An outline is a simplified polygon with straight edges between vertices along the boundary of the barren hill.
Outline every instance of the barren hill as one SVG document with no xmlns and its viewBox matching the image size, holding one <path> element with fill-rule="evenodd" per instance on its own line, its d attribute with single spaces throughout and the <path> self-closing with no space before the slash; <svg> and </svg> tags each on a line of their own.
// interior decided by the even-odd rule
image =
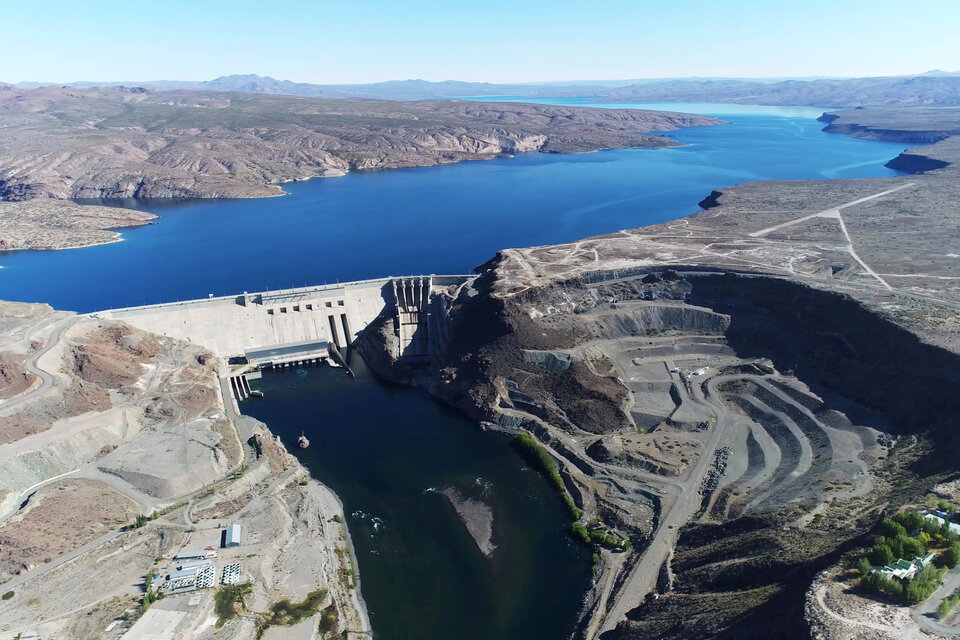
<svg viewBox="0 0 960 640">
<path fill-rule="evenodd" d="M 45 87 L 27 91 L 0 91 L 0 199 L 120 197 L 257 197 L 280 194 L 277 183 L 359 170 L 427 166 L 527 151 L 570 153 L 612 148 L 670 146 L 672 140 L 648 133 L 690 126 L 721 124 L 713 118 L 675 113 L 449 101 L 402 103 L 367 100 L 320 100 L 285 96 L 186 91 L 160 92 L 124 87 L 84 89 Z"/>
</svg>

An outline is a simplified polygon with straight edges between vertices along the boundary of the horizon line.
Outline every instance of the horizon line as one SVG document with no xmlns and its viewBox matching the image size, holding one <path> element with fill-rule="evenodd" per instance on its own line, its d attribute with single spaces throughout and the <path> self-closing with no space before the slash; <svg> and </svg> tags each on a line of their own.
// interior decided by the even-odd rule
<svg viewBox="0 0 960 640">
<path fill-rule="evenodd" d="M 0 81 L 0 83 L 15 86 L 27 85 L 48 86 L 65 86 L 81 83 L 93 85 L 107 84 L 129 86 L 165 83 L 208 83 L 227 78 L 244 77 L 251 77 L 285 83 L 319 86 L 366 86 L 393 83 L 418 82 L 433 84 L 456 83 L 519 86 L 566 84 L 590 84 L 671 81 L 724 80 L 745 82 L 756 81 L 778 82 L 785 81 L 846 80 L 860 79 L 901 78 L 928 76 L 960 76 L 960 71 L 944 71 L 936 69 L 918 73 L 858 76 L 840 76 L 818 75 L 796 76 L 697 76 L 651 77 L 592 79 L 514 81 L 464 80 L 453 79 L 435 80 L 428 80 L 421 78 L 392 79 L 367 82 L 315 82 L 281 79 L 274 76 L 251 73 L 236 73 L 226 74 L 207 79 L 170 79 L 138 80 L 75 80 L 63 81 L 23 80 L 12 82 Z"/>
</svg>

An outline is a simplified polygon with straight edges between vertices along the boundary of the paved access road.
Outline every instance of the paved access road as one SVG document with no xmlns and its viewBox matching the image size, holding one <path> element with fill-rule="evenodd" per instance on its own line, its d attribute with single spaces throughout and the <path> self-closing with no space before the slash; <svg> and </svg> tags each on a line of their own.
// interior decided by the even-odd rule
<svg viewBox="0 0 960 640">
<path fill-rule="evenodd" d="M 916 607 L 913 612 L 913 619 L 921 627 L 941 634 L 953 636 L 960 636 L 960 625 L 950 626 L 943 625 L 938 621 L 936 611 L 942 601 L 956 592 L 960 589 L 960 564 L 946 573 L 941 587 L 925 601 Z"/>
</svg>

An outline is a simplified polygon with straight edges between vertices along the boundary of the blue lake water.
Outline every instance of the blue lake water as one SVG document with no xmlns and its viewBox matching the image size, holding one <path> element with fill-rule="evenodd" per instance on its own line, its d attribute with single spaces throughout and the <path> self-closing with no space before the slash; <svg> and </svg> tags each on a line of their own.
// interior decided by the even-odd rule
<svg viewBox="0 0 960 640">
<path fill-rule="evenodd" d="M 665 133 L 687 146 L 665 149 L 617 150 L 578 155 L 526 154 L 517 157 L 425 168 L 363 173 L 286 185 L 289 196 L 255 200 L 124 203 L 160 215 L 157 224 L 123 231 L 124 242 L 89 248 L 52 252 L 19 252 L 0 255 L 0 299 L 47 302 L 58 308 L 83 311 L 303 285 L 403 274 L 464 273 L 502 248 L 557 243 L 676 218 L 698 211 L 697 203 L 715 188 L 751 180 L 874 177 L 897 175 L 882 165 L 903 150 L 903 145 L 855 139 L 821 132 L 818 109 L 685 104 L 642 105 L 622 104 L 599 105 L 579 100 L 543 101 L 559 104 L 672 109 L 715 115 L 731 123 L 724 126 L 693 128 Z"/>
</svg>

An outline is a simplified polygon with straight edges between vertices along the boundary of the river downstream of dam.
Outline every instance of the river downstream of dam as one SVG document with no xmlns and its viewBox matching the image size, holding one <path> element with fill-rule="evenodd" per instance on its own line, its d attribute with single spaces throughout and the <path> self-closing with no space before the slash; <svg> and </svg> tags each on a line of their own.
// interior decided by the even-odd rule
<svg viewBox="0 0 960 640">
<path fill-rule="evenodd" d="M 463 416 L 438 404 L 423 392 L 378 383 L 359 358 L 353 358 L 354 379 L 343 370 L 322 366 L 271 371 L 253 385 L 264 392 L 264 398 L 244 401 L 242 410 L 267 424 L 318 480 L 332 488 L 343 501 L 359 564 L 362 592 L 370 607 L 371 621 L 378 640 L 397 640 L 523 638 L 530 640 L 557 640 L 568 636 L 579 612 L 591 569 L 591 551 L 569 536 L 569 517 L 558 495 L 537 470 L 509 449 L 505 436 L 482 432 Z M 310 447 L 301 451 L 294 442 L 302 432 L 309 438 Z M 480 541 L 474 540 L 454 504 L 458 504 Z"/>
<path fill-rule="evenodd" d="M 157 224 L 123 231 L 124 242 L 68 251 L 7 253 L 0 257 L 0 299 L 41 302 L 81 312 L 286 287 L 405 274 L 466 273 L 502 248 L 559 243 L 690 215 L 713 189 L 751 180 L 881 177 L 899 174 L 884 167 L 904 146 L 823 133 L 818 110 L 706 105 L 663 105 L 667 108 L 716 115 L 732 124 L 665 133 L 685 145 L 668 149 L 615 150 L 579 155 L 538 154 L 436 167 L 369 173 L 284 185 L 290 196 L 258 200 L 108 202 L 158 213 Z M 481 432 L 476 425 L 418 391 L 381 384 L 356 361 L 357 379 L 326 367 L 286 369 L 268 374 L 259 384 L 266 397 L 243 403 L 243 411 L 265 422 L 318 478 L 342 497 L 358 556 L 362 590 L 379 640 L 518 638 L 552 640 L 568 637 L 579 613 L 591 573 L 591 552 L 569 536 L 569 518 L 557 493 L 512 450 L 504 436 Z M 312 441 L 309 450 L 294 450 L 301 431 Z M 589 104 L 572 99 L 552 103 Z"/>
</svg>

